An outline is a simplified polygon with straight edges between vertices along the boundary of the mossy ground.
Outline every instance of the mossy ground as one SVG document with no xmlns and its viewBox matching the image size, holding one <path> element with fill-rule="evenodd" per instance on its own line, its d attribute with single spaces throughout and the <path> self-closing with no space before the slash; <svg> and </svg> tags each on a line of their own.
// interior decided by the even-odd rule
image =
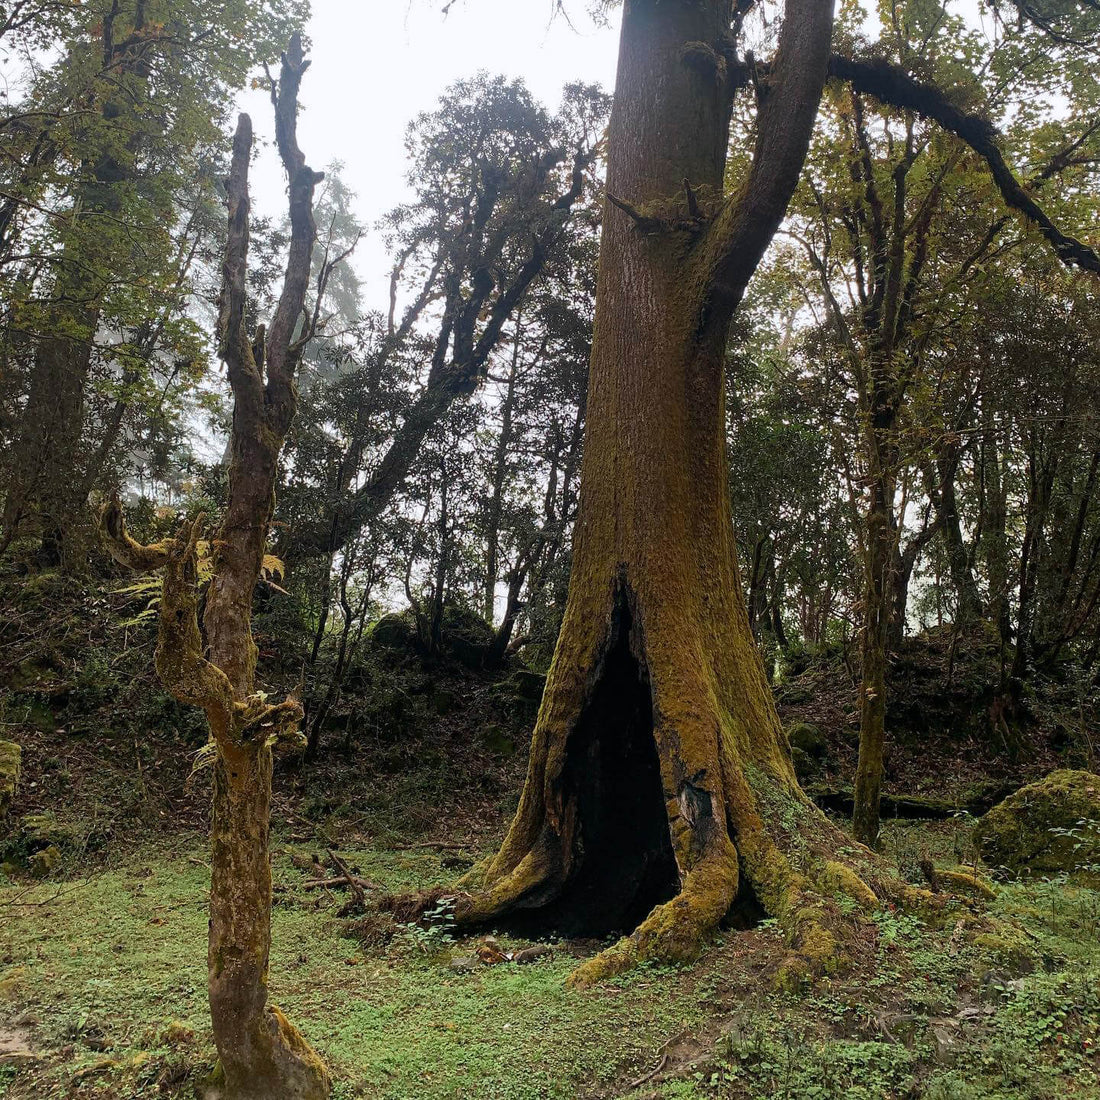
<svg viewBox="0 0 1100 1100">
<path fill-rule="evenodd" d="M 449 957 L 470 955 L 473 943 L 449 943 L 445 924 L 372 944 L 347 937 L 337 912 L 345 896 L 305 891 L 289 855 L 339 846 L 365 877 L 392 891 L 453 882 L 479 855 L 494 851 L 516 804 L 538 692 L 457 666 L 427 668 L 406 657 L 380 655 L 363 665 L 316 764 L 284 766 L 276 777 L 273 996 L 334 1069 L 337 1099 L 652 1097 L 927 1098 L 934 1100 L 1100 1098 L 1096 1022 L 1100 1017 L 1100 892 L 1035 879 L 1003 887 L 993 910 L 1020 922 L 1028 933 L 993 935 L 979 944 L 890 912 L 873 923 L 860 969 L 790 994 L 774 990 L 774 970 L 786 954 L 776 927 L 724 932 L 698 962 L 677 969 L 646 966 L 582 993 L 565 988 L 565 978 L 599 943 L 564 945 L 536 963 L 451 971 Z M 206 733 L 195 714 L 172 703 L 154 684 L 150 624 L 117 625 L 146 606 L 146 598 L 104 589 L 68 594 L 61 578 L 40 578 L 17 607 L 0 599 L 0 734 L 23 748 L 23 782 L 0 836 L 0 862 L 13 862 L 15 879 L 0 874 L 0 1099 L 5 1100 L 190 1098 L 214 1065 L 205 989 L 208 773 L 186 780 Z M 915 883 L 926 854 L 941 868 L 972 861 L 972 821 L 886 823 L 883 854 Z M 817 722 L 830 738 L 825 774 L 851 774 L 840 762 L 846 716 L 828 708 L 848 695 L 820 691 L 787 717 Z M 978 765 L 920 742 L 919 771 L 935 797 L 949 797 L 950 781 L 978 776 Z M 62 862 L 46 881 L 33 880 L 26 865 L 45 823 Z M 892 777 L 901 792 L 921 791 L 915 766 Z M 1054 765 L 1038 751 L 1030 757 L 1029 780 Z M 417 846 L 427 841 L 467 845 L 461 849 Z"/>
<path fill-rule="evenodd" d="M 723 1097 L 926 1098 L 930 1099 L 1100 1097 L 1100 893 L 1044 880 L 1004 886 L 993 909 L 1026 928 L 1024 936 L 987 937 L 981 944 L 897 912 L 876 918 L 872 966 L 794 993 L 775 991 L 770 976 L 783 951 L 775 927 L 725 932 L 698 963 L 680 968 L 645 967 L 584 993 L 565 988 L 565 977 L 594 943 L 560 945 L 538 962 L 452 971 L 450 958 L 471 953 L 471 944 L 451 940 L 445 922 L 427 929 L 408 928 L 386 943 L 369 946 L 348 937 L 337 911 L 345 896 L 301 889 L 305 876 L 289 858 L 324 845 L 289 825 L 276 834 L 273 997 L 330 1063 L 340 1097 L 419 1098 Z M 191 1097 L 214 1064 L 205 1001 L 206 868 L 204 839 L 191 833 L 129 846 L 81 875 L 82 854 L 70 853 L 65 876 L 43 884 L 23 879 L 0 888 L 0 1037 L 16 1037 L 31 1053 L 0 1064 L 0 1096 L 5 1099 Z M 476 843 L 460 856 L 450 849 L 382 847 L 349 832 L 341 849 L 365 877 L 392 891 L 450 881 L 459 862 L 479 855 Z M 968 857 L 968 822 L 889 824 L 884 850 L 906 875 L 927 855 L 943 866 Z"/>
</svg>

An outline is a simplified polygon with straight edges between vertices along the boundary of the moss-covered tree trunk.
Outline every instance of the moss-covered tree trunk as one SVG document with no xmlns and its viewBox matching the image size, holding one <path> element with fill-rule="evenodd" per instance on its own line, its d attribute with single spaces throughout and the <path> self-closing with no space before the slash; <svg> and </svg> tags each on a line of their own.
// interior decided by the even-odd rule
<svg viewBox="0 0 1100 1100">
<path fill-rule="evenodd" d="M 574 931 L 635 930 L 574 975 L 582 985 L 647 957 L 688 958 L 739 898 L 782 919 L 802 964 L 828 968 L 840 958 L 822 883 L 840 884 L 867 905 L 875 896 L 854 873 L 831 861 L 842 837 L 802 794 L 748 624 L 731 527 L 724 434 L 723 364 L 731 314 L 784 211 L 802 164 L 823 82 L 831 22 L 831 0 L 791 0 L 769 86 L 760 89 L 759 134 L 752 173 L 735 196 L 722 197 L 734 62 L 729 45 L 732 11 L 726 0 L 627 0 L 609 145 L 608 208 L 602 243 L 579 511 L 567 609 L 534 735 L 522 802 L 499 853 L 468 875 L 455 909 L 460 921 L 479 922 L 511 913 Z"/>
<path fill-rule="evenodd" d="M 892 611 L 904 614 L 891 606 L 892 575 L 897 536 L 893 513 L 894 505 L 893 479 L 882 467 L 893 463 L 893 456 L 885 464 L 879 450 L 889 448 L 885 437 L 893 434 L 891 426 L 869 431 L 868 449 L 871 454 L 871 500 L 866 519 L 860 704 L 861 712 L 858 761 L 854 789 L 853 830 L 857 840 L 873 846 L 878 837 L 887 709 L 886 679 Z"/>
<path fill-rule="evenodd" d="M 229 450 L 229 489 L 225 516 L 211 543 L 212 567 L 200 628 L 197 559 L 202 518 L 185 524 L 175 540 L 145 548 L 128 537 L 117 504 L 108 506 L 102 521 L 108 544 L 117 560 L 137 569 L 164 568 L 157 652 L 157 674 L 178 700 L 203 708 L 209 721 L 214 758 L 208 984 L 213 1030 L 228 1100 L 323 1100 L 331 1086 L 323 1062 L 268 998 L 272 890 L 269 845 L 273 746 L 283 741 L 305 742 L 297 728 L 303 713 L 296 699 L 273 705 L 255 688 L 257 650 L 251 633 L 252 596 L 261 574 L 274 506 L 278 459 L 297 406 L 295 375 L 310 328 L 304 309 L 316 233 L 312 209 L 314 188 L 321 176 L 308 167 L 296 141 L 298 87 L 307 65 L 296 35 L 284 57 L 275 103 L 277 144 L 289 178 L 290 252 L 278 305 L 267 336 L 260 325 L 251 339 L 245 311 L 249 223 L 248 170 L 252 144 L 251 122 L 242 114 L 235 139 L 229 185 L 229 223 L 218 331 L 234 400 Z"/>
</svg>

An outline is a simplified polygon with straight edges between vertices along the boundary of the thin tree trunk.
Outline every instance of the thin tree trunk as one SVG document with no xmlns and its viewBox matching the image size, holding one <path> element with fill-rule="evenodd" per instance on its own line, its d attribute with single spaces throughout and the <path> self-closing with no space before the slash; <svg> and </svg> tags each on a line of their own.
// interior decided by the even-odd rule
<svg viewBox="0 0 1100 1100">
<path fill-rule="evenodd" d="M 503 506 L 503 491 L 509 452 L 513 436 L 513 414 L 521 344 L 522 318 L 520 309 L 516 316 L 513 350 L 501 414 L 502 420 L 493 460 L 493 470 L 486 531 L 486 558 L 483 597 L 483 616 L 490 625 L 494 622 L 495 614 L 496 587 L 498 578 L 500 528 Z"/>
<path fill-rule="evenodd" d="M 282 290 L 267 338 L 261 325 L 251 341 L 246 316 L 246 283 L 249 234 L 248 166 L 252 147 L 251 121 L 242 114 L 234 141 L 229 187 L 229 227 L 219 319 L 221 348 L 234 398 L 227 508 L 211 545 L 213 560 L 200 629 L 197 555 L 202 518 L 184 524 L 175 540 L 143 548 L 128 537 L 117 502 L 105 509 L 102 526 L 113 555 L 122 563 L 138 569 L 164 568 L 157 652 L 157 674 L 177 699 L 205 710 L 215 751 L 208 968 L 208 989 L 212 1023 L 228 1100 L 323 1100 L 331 1090 L 327 1070 L 305 1040 L 268 999 L 272 896 L 269 841 L 273 744 L 304 748 L 301 705 L 295 698 L 272 706 L 255 685 L 257 650 L 251 631 L 253 593 L 260 577 L 274 505 L 278 458 L 297 408 L 295 378 L 304 343 L 299 335 L 316 233 L 312 210 L 314 187 L 321 177 L 308 167 L 296 141 L 298 86 L 307 66 L 296 34 L 284 56 L 275 102 L 277 144 L 289 177 L 291 244 Z"/>
<path fill-rule="evenodd" d="M 854 788 L 853 830 L 857 839 L 873 847 L 879 831 L 879 808 L 882 782 L 886 708 L 886 677 L 890 620 L 891 568 L 895 543 L 893 524 L 893 492 L 880 477 L 872 487 L 872 503 L 867 522 L 867 554 L 865 564 L 863 618 L 861 709 L 859 752 Z"/>
</svg>

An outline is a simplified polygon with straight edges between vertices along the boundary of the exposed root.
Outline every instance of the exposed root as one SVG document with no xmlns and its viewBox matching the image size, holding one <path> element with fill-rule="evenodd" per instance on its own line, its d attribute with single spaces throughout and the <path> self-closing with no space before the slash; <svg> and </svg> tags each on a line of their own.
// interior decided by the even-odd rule
<svg viewBox="0 0 1100 1100">
<path fill-rule="evenodd" d="M 636 930 L 573 971 L 567 982 L 574 988 L 584 988 L 623 972 L 644 961 L 683 962 L 697 957 L 709 933 L 715 929 L 728 911 L 737 892 L 738 880 L 737 853 L 727 840 L 728 849 L 723 857 L 706 860 L 686 877 L 682 891 L 670 901 L 656 907 Z"/>
<path fill-rule="evenodd" d="M 938 893 L 960 893 L 992 901 L 998 894 L 992 885 L 975 875 L 964 872 L 939 869 L 935 868 L 930 859 L 922 859 L 920 863 L 920 869 L 934 891 Z"/>
</svg>

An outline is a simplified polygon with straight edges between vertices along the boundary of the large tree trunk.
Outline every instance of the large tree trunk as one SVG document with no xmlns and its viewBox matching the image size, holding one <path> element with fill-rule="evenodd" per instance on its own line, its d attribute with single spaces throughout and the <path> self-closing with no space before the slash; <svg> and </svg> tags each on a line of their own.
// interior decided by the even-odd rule
<svg viewBox="0 0 1100 1100">
<path fill-rule="evenodd" d="M 581 985 L 650 957 L 689 958 L 740 895 L 785 921 L 801 967 L 837 964 L 836 910 L 813 886 L 843 840 L 800 790 L 747 620 L 731 528 L 724 435 L 723 360 L 730 316 L 789 199 L 802 162 L 821 88 L 831 23 L 828 0 L 791 0 L 772 84 L 763 100 L 754 173 L 738 200 L 727 203 L 704 233 L 690 227 L 691 206 L 714 201 L 723 181 L 729 110 L 721 57 L 732 12 L 726 0 L 626 0 L 609 150 L 608 189 L 613 205 L 604 221 L 578 520 L 567 610 L 533 738 L 528 775 L 516 817 L 498 854 L 468 875 L 455 912 L 461 922 L 479 922 L 511 912 L 568 931 L 635 931 L 573 975 Z M 679 227 L 653 223 L 652 209 L 688 207 Z M 862 904 L 874 900 L 871 891 L 849 872 L 844 878 Z"/>
<path fill-rule="evenodd" d="M 81 446 L 86 386 L 91 362 L 91 343 L 98 314 L 94 308 L 75 311 L 70 307 L 55 310 L 52 323 L 59 329 L 73 328 L 82 335 L 43 337 L 36 351 L 30 388 L 19 435 L 13 446 L 4 507 L 0 553 L 12 542 L 30 515 L 36 518 L 36 532 L 41 540 L 40 562 L 48 568 L 62 563 L 68 548 L 66 534 L 79 521 L 82 502 L 73 487 L 82 484 Z M 57 292 L 61 298 L 74 291 L 64 286 Z"/>
</svg>

